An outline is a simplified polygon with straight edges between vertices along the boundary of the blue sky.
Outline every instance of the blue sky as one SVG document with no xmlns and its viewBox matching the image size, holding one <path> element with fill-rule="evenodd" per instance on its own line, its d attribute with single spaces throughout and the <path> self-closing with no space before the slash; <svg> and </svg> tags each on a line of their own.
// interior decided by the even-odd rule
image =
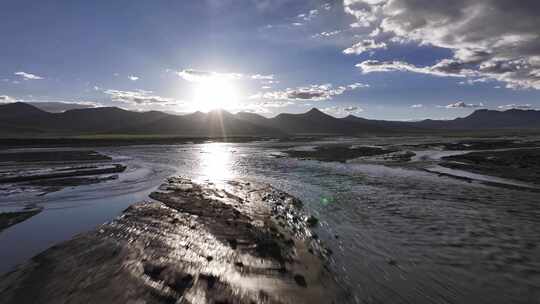
<svg viewBox="0 0 540 304">
<path fill-rule="evenodd" d="M 54 1 L 4 0 L 0 12 L 2 45 L 0 49 L 0 101 L 51 101 L 120 107 L 135 110 L 159 110 L 182 113 L 219 107 L 234 111 L 252 111 L 269 116 L 282 112 L 302 112 L 316 106 L 335 116 L 353 115 L 381 119 L 453 118 L 466 115 L 476 109 L 540 108 L 540 56 L 537 33 L 539 5 L 527 0 L 509 7 L 507 1 L 488 0 L 470 1 L 462 0 L 439 5 L 440 1 L 353 0 L 333 1 L 303 0 L 216 0 L 182 1 L 178 0 Z M 502 26 L 500 20 L 522 20 L 515 26 Z"/>
</svg>

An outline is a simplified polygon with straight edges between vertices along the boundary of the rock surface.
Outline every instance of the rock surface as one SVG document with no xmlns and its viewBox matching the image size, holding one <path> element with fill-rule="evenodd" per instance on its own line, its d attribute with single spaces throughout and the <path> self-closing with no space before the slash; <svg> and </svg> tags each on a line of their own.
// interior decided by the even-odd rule
<svg viewBox="0 0 540 304">
<path fill-rule="evenodd" d="M 307 226 L 307 216 L 301 212 L 301 201 L 269 186 L 243 182 L 229 182 L 219 186 L 209 183 L 199 184 L 184 178 L 172 178 L 150 196 L 157 201 L 137 204 L 127 209 L 121 216 L 91 232 L 80 235 L 71 240 L 48 249 L 14 271 L 0 278 L 0 303 L 310 303 L 343 303 L 349 301 L 348 293 L 337 284 L 326 264 L 326 251 Z"/>
</svg>

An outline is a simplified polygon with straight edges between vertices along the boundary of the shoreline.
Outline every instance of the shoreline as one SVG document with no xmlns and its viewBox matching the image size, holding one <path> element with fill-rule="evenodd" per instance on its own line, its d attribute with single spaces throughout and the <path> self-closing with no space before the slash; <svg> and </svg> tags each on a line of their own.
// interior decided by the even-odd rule
<svg viewBox="0 0 540 304">
<path fill-rule="evenodd" d="M 80 235 L 71 240 L 52 247 L 3 277 L 0 284 L 0 296 L 9 303 L 41 302 L 48 303 L 69 300 L 75 302 L 128 302 L 132 300 L 144 300 L 150 303 L 183 301 L 192 302 L 213 302 L 225 301 L 239 303 L 326 303 L 334 301 L 343 302 L 348 300 L 347 292 L 338 284 L 328 268 L 327 258 L 331 251 L 325 248 L 309 226 L 317 224 L 303 213 L 300 200 L 269 186 L 243 182 L 229 182 L 220 187 L 210 183 L 198 184 L 183 178 L 171 178 L 150 196 L 156 201 L 130 206 L 121 216 L 91 232 Z M 125 282 L 119 286 L 113 282 Z"/>
</svg>

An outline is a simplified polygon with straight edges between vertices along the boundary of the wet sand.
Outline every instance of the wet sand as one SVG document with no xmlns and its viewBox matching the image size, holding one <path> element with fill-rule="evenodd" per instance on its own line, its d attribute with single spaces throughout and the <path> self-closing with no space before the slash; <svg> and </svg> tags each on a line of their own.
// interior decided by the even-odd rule
<svg viewBox="0 0 540 304">
<path fill-rule="evenodd" d="M 0 297 L 4 303 L 57 303 L 61 302 L 82 303 L 94 302 L 105 303 L 126 303 L 131 302 L 164 303 L 343 303 L 350 300 L 347 292 L 337 284 L 327 267 L 327 258 L 330 253 L 322 244 L 310 227 L 318 224 L 314 217 L 308 217 L 302 210 L 302 204 L 298 199 L 266 185 L 238 181 L 225 183 L 219 186 L 209 183 L 198 184 L 184 178 L 172 178 L 151 196 L 156 202 L 141 203 L 128 208 L 121 216 L 91 232 L 83 234 L 47 250 L 0 279 Z"/>
</svg>

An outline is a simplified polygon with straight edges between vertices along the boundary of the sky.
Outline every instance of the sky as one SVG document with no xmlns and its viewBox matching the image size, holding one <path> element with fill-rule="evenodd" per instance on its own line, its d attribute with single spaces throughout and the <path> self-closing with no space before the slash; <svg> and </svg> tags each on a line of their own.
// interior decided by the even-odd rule
<svg viewBox="0 0 540 304">
<path fill-rule="evenodd" d="M 111 106 L 140 111 L 156 110 L 174 113 L 185 113 L 223 108 L 232 112 L 249 111 L 270 117 L 282 112 L 301 113 L 315 107 L 340 118 L 350 114 L 367 118 L 400 120 L 447 119 L 465 116 L 478 109 L 539 109 L 540 103 L 540 0 L 334 0 L 114 0 L 81 1 L 77 0 L 3 0 L 0 11 L 0 102 L 46 102 L 58 108 Z"/>
</svg>

